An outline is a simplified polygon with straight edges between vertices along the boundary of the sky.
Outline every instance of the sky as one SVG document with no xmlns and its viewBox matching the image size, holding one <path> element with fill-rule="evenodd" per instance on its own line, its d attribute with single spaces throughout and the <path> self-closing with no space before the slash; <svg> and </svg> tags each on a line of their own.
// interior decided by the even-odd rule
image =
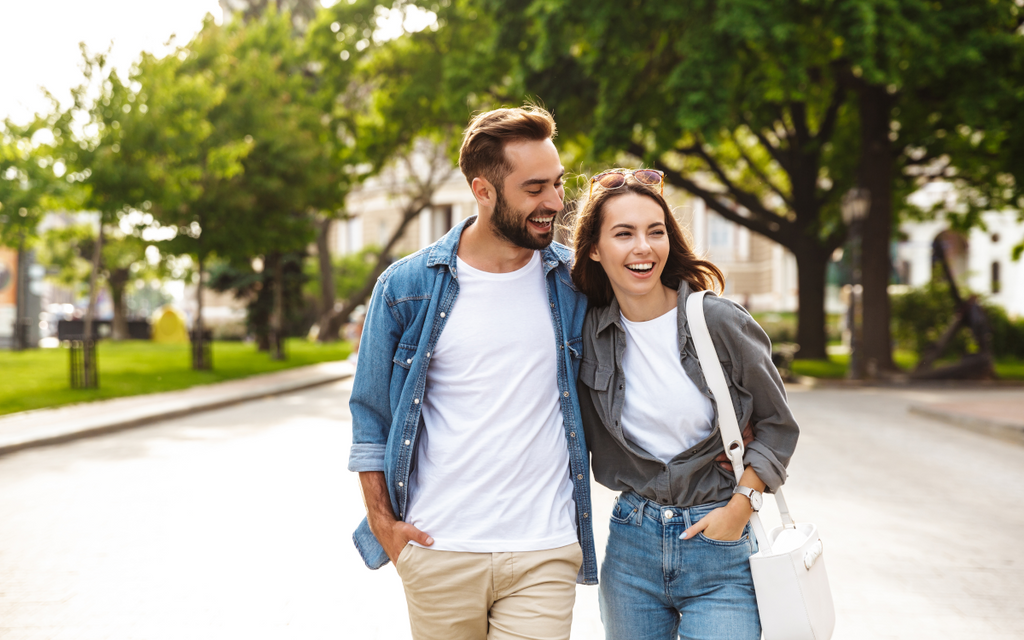
<svg viewBox="0 0 1024 640">
<path fill-rule="evenodd" d="M 220 20 L 221 11 L 217 0 L 0 0 L 0 95 L 0 121 L 7 116 L 21 123 L 29 120 L 35 112 L 48 110 L 48 104 L 39 87 L 45 87 L 63 101 L 70 100 L 69 89 L 81 82 L 79 42 L 85 42 L 91 51 L 104 51 L 113 44 L 111 58 L 114 66 L 126 72 L 142 50 L 160 54 L 171 49 L 165 45 L 172 35 L 177 35 L 176 43 L 185 44 L 199 30 L 207 12 Z"/>
</svg>

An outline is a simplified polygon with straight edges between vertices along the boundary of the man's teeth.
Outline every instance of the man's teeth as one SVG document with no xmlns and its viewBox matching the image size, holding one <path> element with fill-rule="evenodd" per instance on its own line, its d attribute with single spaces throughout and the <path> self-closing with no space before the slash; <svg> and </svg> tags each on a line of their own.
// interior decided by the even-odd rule
<svg viewBox="0 0 1024 640">
<path fill-rule="evenodd" d="M 537 217 L 529 218 L 530 221 L 536 224 L 542 225 L 547 224 L 552 222 L 555 216 L 548 216 L 546 217 Z"/>
<path fill-rule="evenodd" d="M 646 272 L 650 271 L 653 267 L 653 263 L 641 263 L 637 264 L 626 265 L 626 268 L 638 272 Z"/>
</svg>

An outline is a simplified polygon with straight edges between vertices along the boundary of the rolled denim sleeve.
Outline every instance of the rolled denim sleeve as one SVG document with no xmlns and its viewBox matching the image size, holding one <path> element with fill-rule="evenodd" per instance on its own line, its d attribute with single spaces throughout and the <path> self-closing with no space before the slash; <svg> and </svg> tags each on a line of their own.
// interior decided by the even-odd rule
<svg viewBox="0 0 1024 640">
<path fill-rule="evenodd" d="M 771 359 L 771 342 L 764 330 L 745 310 L 731 302 L 724 304 L 716 305 L 720 317 L 708 322 L 709 326 L 719 326 L 720 335 L 734 365 L 734 371 L 740 371 L 740 379 L 734 381 L 752 396 L 752 413 L 749 418 L 753 428 L 754 440 L 746 447 L 744 462 L 755 469 L 758 476 L 772 492 L 783 485 L 787 477 L 786 469 L 794 452 L 800 429 L 788 404 L 784 384 Z"/>
<path fill-rule="evenodd" d="M 352 431 L 353 437 L 348 466 L 349 470 L 355 472 L 385 471 L 385 454 L 393 417 L 389 389 L 394 356 L 400 339 L 401 329 L 387 302 L 387 280 L 382 277 L 374 288 L 368 308 L 361 339 L 356 372 L 349 404 L 353 422 Z"/>
</svg>

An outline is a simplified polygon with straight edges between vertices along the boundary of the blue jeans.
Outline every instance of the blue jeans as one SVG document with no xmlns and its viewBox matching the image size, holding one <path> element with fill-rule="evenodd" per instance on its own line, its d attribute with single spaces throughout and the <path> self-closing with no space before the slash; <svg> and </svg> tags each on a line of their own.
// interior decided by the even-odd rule
<svg viewBox="0 0 1024 640">
<path fill-rule="evenodd" d="M 684 509 L 663 506 L 645 499 L 632 491 L 619 495 L 612 513 L 609 538 L 600 574 L 600 609 L 607 640 L 674 640 L 675 636 L 685 640 L 759 640 L 761 632 L 756 600 L 748 559 L 756 550 L 756 543 L 751 539 L 749 523 L 739 541 L 716 541 L 699 534 L 689 540 L 678 539 L 684 530 L 726 502 L 705 504 Z"/>
</svg>

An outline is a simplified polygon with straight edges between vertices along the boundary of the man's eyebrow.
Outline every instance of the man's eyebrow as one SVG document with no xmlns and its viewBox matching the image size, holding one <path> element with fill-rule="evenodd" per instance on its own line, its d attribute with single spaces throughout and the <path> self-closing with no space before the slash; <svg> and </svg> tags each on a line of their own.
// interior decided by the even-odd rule
<svg viewBox="0 0 1024 640">
<path fill-rule="evenodd" d="M 546 184 L 551 181 L 547 179 L 541 178 L 535 178 L 524 181 L 525 182 L 521 183 L 520 188 L 524 188 L 529 186 Z M 556 182 L 562 179 L 565 173 L 565 169 L 563 167 L 555 181 Z"/>
</svg>

